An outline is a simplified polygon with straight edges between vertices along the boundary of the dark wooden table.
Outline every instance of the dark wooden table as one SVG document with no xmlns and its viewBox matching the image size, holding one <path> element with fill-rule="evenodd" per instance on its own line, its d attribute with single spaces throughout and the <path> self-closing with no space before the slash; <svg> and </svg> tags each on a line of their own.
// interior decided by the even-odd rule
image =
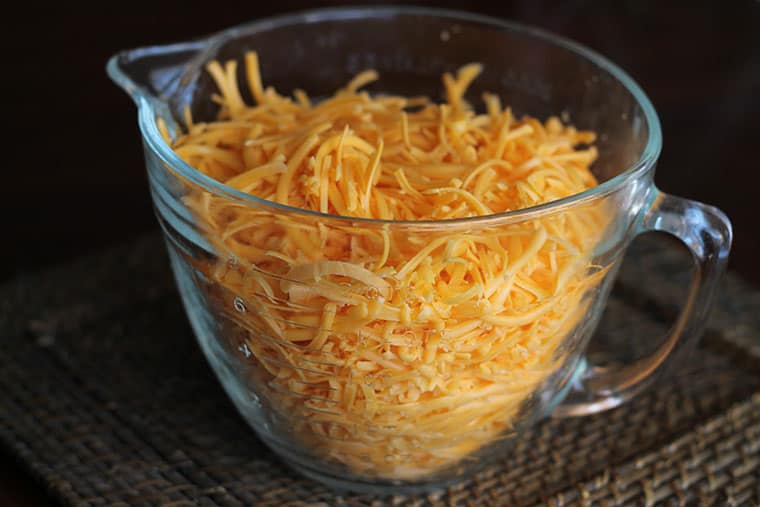
<svg viewBox="0 0 760 507">
<path fill-rule="evenodd" d="M 20 46 L 6 48 L 6 102 L 11 110 L 12 141 L 6 140 L 5 168 L 0 213 L 6 218 L 4 248 L 0 249 L 0 281 L 124 240 L 156 226 L 149 202 L 134 108 L 127 97 L 107 80 L 103 68 L 108 57 L 119 49 L 187 39 L 268 14 L 315 6 L 315 2 L 278 2 L 265 7 L 256 2 L 225 3 L 223 8 L 200 3 L 194 7 L 176 1 L 153 4 L 149 11 L 127 10 L 116 12 L 67 5 L 59 11 L 32 12 L 5 27 L 6 34 Z M 754 0 L 735 0 L 731 2 L 685 2 L 574 0 L 558 3 L 545 0 L 468 2 L 469 9 L 540 26 L 580 41 L 617 62 L 643 86 L 661 115 L 665 141 L 656 181 L 663 190 L 720 206 L 733 219 L 736 241 L 730 266 L 744 277 L 760 285 L 760 237 L 756 215 L 760 168 L 756 150 L 760 110 L 760 3 Z M 0 506 L 53 504 L 10 456 L 0 453 Z M 443 1 L 423 4 L 462 8 L 465 2 Z M 331 6 L 347 2 L 322 2 Z"/>
</svg>

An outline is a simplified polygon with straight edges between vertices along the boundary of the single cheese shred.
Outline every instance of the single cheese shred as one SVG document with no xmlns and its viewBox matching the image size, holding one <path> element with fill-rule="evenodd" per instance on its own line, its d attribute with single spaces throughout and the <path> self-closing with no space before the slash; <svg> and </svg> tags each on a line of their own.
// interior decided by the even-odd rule
<svg viewBox="0 0 760 507">
<path fill-rule="evenodd" d="M 424 97 L 372 95 L 360 89 L 380 78 L 374 70 L 362 72 L 327 100 L 313 101 L 300 89 L 290 99 L 263 85 L 256 53 L 245 54 L 245 78 L 255 105 L 247 104 L 239 87 L 237 62 L 211 62 L 207 69 L 219 91 L 211 98 L 222 107 L 217 121 L 197 123 L 187 111 L 184 133 L 167 140 L 185 162 L 230 187 L 271 202 L 321 213 L 307 214 L 252 205 L 197 190 L 183 197 L 210 243 L 226 254 L 199 266 L 208 282 L 207 299 L 218 306 L 250 365 L 248 384 L 283 424 L 295 442 L 311 454 L 343 465 L 352 473 L 370 477 L 405 480 L 421 478 L 458 463 L 513 431 L 523 408 L 564 361 L 605 271 L 593 265 L 593 252 L 608 222 L 598 204 L 577 205 L 561 213 L 533 215 L 523 220 L 470 226 L 445 221 L 523 209 L 577 194 L 598 184 L 589 168 L 597 156 L 593 132 L 579 131 L 554 117 L 543 122 L 531 117 L 516 118 L 496 95 L 484 94 L 484 113 L 477 113 L 464 94 L 483 69 L 475 63 L 443 76 L 446 103 L 438 104 Z"/>
</svg>

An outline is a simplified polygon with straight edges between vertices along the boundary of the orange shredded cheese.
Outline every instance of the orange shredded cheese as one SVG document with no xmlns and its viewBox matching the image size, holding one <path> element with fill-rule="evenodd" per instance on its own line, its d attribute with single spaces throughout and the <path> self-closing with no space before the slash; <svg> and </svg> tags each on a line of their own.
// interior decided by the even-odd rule
<svg viewBox="0 0 760 507">
<path fill-rule="evenodd" d="M 604 273 L 592 267 L 592 252 L 607 222 L 597 205 L 578 207 L 561 214 L 470 230 L 443 224 L 437 229 L 323 218 L 249 207 L 197 190 L 184 197 L 212 244 L 232 255 L 203 266 L 218 301 L 251 354 L 257 394 L 289 424 L 291 433 L 307 451 L 342 464 L 355 474 L 394 479 L 414 479 L 453 465 L 513 430 L 525 402 L 563 361 L 565 340 L 583 321 L 589 298 Z M 557 119 L 515 118 L 496 96 L 485 94 L 486 114 L 478 114 L 463 96 L 482 68 L 474 63 L 442 78 L 448 103 L 436 105 L 427 99 L 367 94 L 359 89 L 380 77 L 373 70 L 359 74 L 331 98 L 313 103 L 302 89 L 291 99 L 263 86 L 256 53 L 245 55 L 245 74 L 255 105 L 246 105 L 238 88 L 236 62 L 212 63 L 207 67 L 218 88 L 219 121 L 202 123 L 185 114 L 186 131 L 171 142 L 174 150 L 189 164 L 232 187 L 267 200 L 333 215 L 407 221 L 471 217 L 521 209 L 569 196 L 597 185 L 589 167 L 598 154 L 592 145 L 595 134 L 564 125 Z"/>
</svg>

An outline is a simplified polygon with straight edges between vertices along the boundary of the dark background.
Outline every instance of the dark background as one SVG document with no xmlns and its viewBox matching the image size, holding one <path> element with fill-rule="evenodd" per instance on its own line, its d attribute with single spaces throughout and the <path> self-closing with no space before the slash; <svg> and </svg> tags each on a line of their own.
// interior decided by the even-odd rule
<svg viewBox="0 0 760 507">
<path fill-rule="evenodd" d="M 12 112 L 3 141 L 3 179 L 0 188 L 0 217 L 5 220 L 0 260 L 1 281 L 158 229 L 149 202 L 135 109 L 129 99 L 106 78 L 104 66 L 109 56 L 121 49 L 186 40 L 269 14 L 344 2 L 252 2 L 221 2 L 210 3 L 156 2 L 144 11 L 134 4 L 120 13 L 117 7 L 64 7 L 6 19 L 3 35 L 15 43 L 4 51 L 5 108 Z M 756 211 L 760 206 L 760 2 L 754 0 L 692 2 L 571 0 L 562 2 L 534 0 L 498 2 L 421 2 L 417 3 L 467 9 L 535 25 L 568 36 L 604 54 L 631 74 L 650 96 L 661 117 L 665 141 L 656 180 L 662 190 L 719 206 L 732 219 L 736 236 L 730 266 L 756 284 L 760 284 L 760 232 Z M 46 505 L 48 500 L 33 491 L 37 489 L 10 458 L 0 455 L 0 505 Z"/>
</svg>

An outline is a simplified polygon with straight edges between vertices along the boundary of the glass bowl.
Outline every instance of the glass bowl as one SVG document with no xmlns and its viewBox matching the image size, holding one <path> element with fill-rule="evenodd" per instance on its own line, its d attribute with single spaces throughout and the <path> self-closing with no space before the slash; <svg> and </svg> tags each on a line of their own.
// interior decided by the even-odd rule
<svg viewBox="0 0 760 507">
<path fill-rule="evenodd" d="M 506 452 L 526 428 L 543 417 L 584 415 L 615 407 L 651 383 L 681 351 L 691 349 L 702 328 L 730 248 L 731 230 L 727 218 L 713 207 L 661 193 L 652 182 L 662 140 L 658 118 L 647 96 L 620 68 L 585 47 L 537 29 L 465 13 L 423 8 L 390 7 L 327 9 L 255 21 L 197 41 L 119 52 L 108 64 L 109 74 L 137 103 L 152 196 L 183 302 L 200 346 L 231 400 L 259 437 L 293 468 L 336 488 L 387 493 L 428 490 L 465 478 Z M 284 92 L 303 87 L 313 96 L 328 96 L 360 71 L 374 67 L 382 77 L 370 91 L 439 97 L 441 74 L 477 60 L 485 69 L 468 93 L 475 103 L 483 91 L 497 93 L 515 112 L 544 119 L 558 114 L 580 128 L 597 131 L 599 156 L 592 169 L 601 184 L 577 195 L 527 209 L 474 218 L 407 222 L 343 217 L 303 210 L 253 197 L 212 179 L 184 163 L 160 136 L 156 118 L 164 119 L 172 136 L 182 129 L 183 110 L 189 106 L 195 119 L 215 119 L 219 107 L 208 98 L 216 89 L 203 68 L 211 60 L 239 59 L 246 50 L 257 50 L 266 82 Z M 632 239 L 643 231 L 663 231 L 678 237 L 692 250 L 697 270 L 682 314 L 654 354 L 619 368 L 600 368 L 582 355 L 603 309 L 620 260 Z M 477 264 L 500 261 L 504 270 L 482 281 L 489 297 L 475 302 L 453 296 L 444 307 L 434 307 L 416 296 L 414 284 L 442 282 L 428 267 L 447 263 L 459 247 Z M 558 271 L 556 285 L 565 289 L 535 294 L 520 312 L 489 313 L 488 306 L 537 274 L 537 259 L 561 258 L 572 247 L 583 253 Z M 243 236 L 221 234 L 218 220 L 239 219 Z M 568 247 L 566 233 L 580 222 L 590 231 Z M 382 251 L 396 256 L 396 270 L 380 270 Z M 286 270 L 268 251 L 299 260 Z"/>
</svg>

